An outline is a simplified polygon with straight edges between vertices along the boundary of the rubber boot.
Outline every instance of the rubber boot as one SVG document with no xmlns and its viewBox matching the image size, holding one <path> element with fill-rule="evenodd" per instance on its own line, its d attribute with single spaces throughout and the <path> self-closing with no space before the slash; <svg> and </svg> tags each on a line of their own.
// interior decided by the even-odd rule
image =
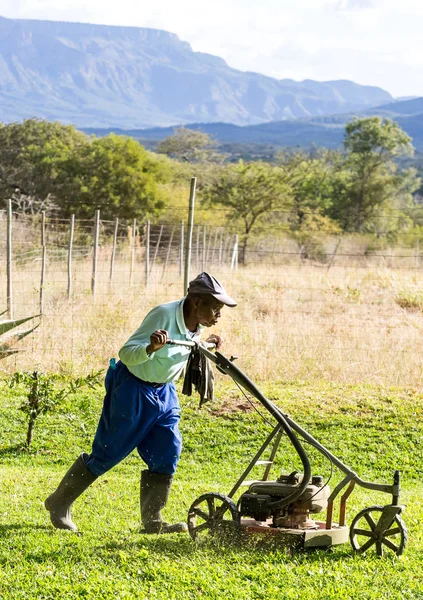
<svg viewBox="0 0 423 600">
<path fill-rule="evenodd" d="M 173 524 L 169 524 L 163 521 L 161 515 L 161 511 L 165 506 L 167 502 L 173 478 L 171 475 L 151 472 L 147 470 L 143 470 L 141 474 L 141 490 L 140 497 L 141 517 L 145 533 L 177 533 L 186 532 L 188 528 L 186 523 L 181 522 Z"/>
<path fill-rule="evenodd" d="M 72 504 L 98 477 L 94 475 L 85 467 L 84 456 L 88 457 L 88 454 L 81 454 L 78 458 L 66 473 L 56 490 L 45 501 L 45 507 L 50 513 L 50 519 L 55 528 L 73 531 L 77 532 L 77 526 L 73 523 L 70 509 Z"/>
</svg>

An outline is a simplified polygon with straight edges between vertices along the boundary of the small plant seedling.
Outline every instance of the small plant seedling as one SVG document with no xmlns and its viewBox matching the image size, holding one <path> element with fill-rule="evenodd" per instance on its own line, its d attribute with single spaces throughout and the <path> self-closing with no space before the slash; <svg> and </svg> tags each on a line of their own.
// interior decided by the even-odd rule
<svg viewBox="0 0 423 600">
<path fill-rule="evenodd" d="M 47 374 L 37 371 L 32 372 L 16 372 L 11 378 L 9 382 L 9 387 L 14 388 L 18 386 L 24 386 L 26 393 L 26 397 L 20 408 L 28 417 L 28 423 L 26 439 L 26 446 L 29 447 L 32 442 L 34 433 L 35 421 L 39 416 L 48 412 L 59 408 L 65 412 L 71 407 L 66 401 L 79 390 L 84 387 L 94 389 L 99 383 L 99 377 L 102 371 L 92 372 L 86 376 L 77 378 L 64 384 L 63 378 L 53 374 Z"/>
</svg>

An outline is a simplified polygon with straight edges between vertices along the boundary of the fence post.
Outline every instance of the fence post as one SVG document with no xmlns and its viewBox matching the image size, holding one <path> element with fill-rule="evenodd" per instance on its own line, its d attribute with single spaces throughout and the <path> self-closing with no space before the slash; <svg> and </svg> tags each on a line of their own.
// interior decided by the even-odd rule
<svg viewBox="0 0 423 600">
<path fill-rule="evenodd" d="M 222 265 L 223 249 L 223 233 L 224 229 L 225 228 L 221 227 L 220 234 L 219 253 L 219 267 L 223 266 Z"/>
<path fill-rule="evenodd" d="M 329 263 L 327 269 L 328 272 L 329 270 L 332 265 L 337 252 L 342 240 L 342 238 L 340 237 L 332 255 Z"/>
<path fill-rule="evenodd" d="M 196 248 L 196 269 L 198 273 L 199 267 L 199 252 L 200 238 L 200 234 L 201 226 L 199 225 L 197 225 L 197 229 Z"/>
<path fill-rule="evenodd" d="M 12 274 L 12 202 L 10 198 L 7 203 L 7 309 L 9 318 L 13 320 L 13 297 Z"/>
<path fill-rule="evenodd" d="M 68 246 L 68 301 L 70 301 L 72 296 L 72 257 L 74 233 L 75 215 L 73 214 L 71 215 L 70 230 L 70 234 Z"/>
<path fill-rule="evenodd" d="M 168 248 L 164 265 L 162 275 L 162 280 L 166 271 L 169 260 L 171 250 L 172 246 L 173 239 L 175 230 L 175 226 L 173 226 L 171 233 L 171 235 L 169 241 Z"/>
<path fill-rule="evenodd" d="M 156 245 L 152 263 L 151 262 L 150 271 L 150 275 L 151 273 L 153 268 L 157 257 L 160 244 L 162 236 L 164 226 L 162 225 L 161 225 L 158 238 Z"/>
<path fill-rule="evenodd" d="M 99 231 L 100 215 L 100 211 L 98 208 L 95 212 L 94 234 L 93 237 L 93 265 L 92 270 L 91 291 L 93 296 L 95 296 L 96 290 L 97 265 L 98 259 L 98 253 Z"/>
<path fill-rule="evenodd" d="M 132 245 L 131 252 L 130 273 L 130 286 L 134 285 L 133 284 L 133 278 L 135 263 L 135 249 L 137 224 L 136 219 L 133 219 L 132 232 Z"/>
<path fill-rule="evenodd" d="M 232 234 L 228 233 L 227 232 L 226 237 L 224 249 L 224 259 L 229 265 L 231 262 L 231 242 Z"/>
<path fill-rule="evenodd" d="M 210 254 L 212 242 L 212 228 L 210 228 L 209 235 L 208 243 L 207 248 L 206 259 L 206 263 L 209 264 L 210 258 Z"/>
<path fill-rule="evenodd" d="M 180 242 L 179 263 L 179 277 L 182 277 L 184 270 L 184 221 L 182 221 L 181 224 Z"/>
<path fill-rule="evenodd" d="M 118 229 L 119 221 L 117 217 L 115 220 L 114 234 L 113 239 L 113 244 L 111 258 L 110 268 L 109 283 L 110 288 L 112 287 L 112 283 L 114 272 L 114 263 L 116 254 L 117 244 Z"/>
<path fill-rule="evenodd" d="M 40 292 L 40 314 L 43 314 L 44 308 L 44 287 L 45 283 L 46 261 L 46 233 L 45 229 L 46 225 L 46 213 L 43 209 L 42 214 L 41 233 L 42 255 L 41 271 Z"/>
<path fill-rule="evenodd" d="M 235 241 L 232 254 L 231 265 L 231 270 L 237 269 L 238 265 L 238 234 L 236 234 L 235 237 Z"/>
<path fill-rule="evenodd" d="M 213 244 L 211 257 L 210 264 L 213 265 L 215 253 L 217 245 L 218 229 L 218 227 L 216 227 L 215 230 L 215 234 Z"/>
<path fill-rule="evenodd" d="M 205 270 L 206 260 L 206 244 L 207 238 L 206 225 L 204 225 L 203 228 L 203 239 L 202 258 L 202 272 L 206 271 Z"/>
<path fill-rule="evenodd" d="M 195 191 L 196 193 L 196 178 L 192 176 L 190 186 L 189 209 L 188 223 L 186 245 L 185 259 L 184 282 L 184 289 L 183 294 L 184 296 L 187 292 L 190 276 L 190 267 L 192 248 L 192 239 L 194 223 Z"/>
<path fill-rule="evenodd" d="M 150 264 L 150 221 L 147 221 L 146 225 L 145 246 L 145 285 L 147 286 L 149 282 Z"/>
</svg>

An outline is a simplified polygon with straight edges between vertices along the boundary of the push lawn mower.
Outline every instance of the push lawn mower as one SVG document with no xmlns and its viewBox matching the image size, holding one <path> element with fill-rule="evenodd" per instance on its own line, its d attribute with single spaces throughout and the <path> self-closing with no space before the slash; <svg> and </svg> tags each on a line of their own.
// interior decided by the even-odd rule
<svg viewBox="0 0 423 600">
<path fill-rule="evenodd" d="M 233 362 L 236 357 L 227 358 L 219 352 L 213 353 L 209 344 L 174 341 L 170 340 L 171 344 L 198 346 L 198 350 L 214 363 L 219 371 L 230 376 L 237 385 L 257 399 L 276 421 L 274 428 L 233 487 L 227 495 L 211 492 L 198 497 L 189 509 L 188 518 L 189 533 L 194 540 L 229 531 L 245 535 L 255 534 L 271 536 L 277 541 L 307 548 L 316 547 L 329 547 L 350 541 L 355 552 L 363 553 L 373 548 L 379 556 L 389 551 L 398 556 L 404 552 L 407 539 L 407 531 L 401 516 L 404 507 L 399 504 L 400 482 L 400 472 L 395 471 L 392 485 L 364 481 L 359 476 L 264 396 L 254 384 Z M 355 486 L 392 495 L 392 504 L 371 506 L 360 511 L 353 520 L 350 526 L 346 525 L 346 503 Z M 268 478 L 284 433 L 293 445 L 302 463 L 303 473 L 282 474 L 275 481 Z M 300 441 L 310 444 L 345 475 L 332 492 L 321 476 L 312 474 L 309 459 Z M 255 465 L 265 465 L 263 480 L 246 481 Z M 345 490 L 340 499 L 339 522 L 333 521 L 334 501 Z M 241 494 L 236 504 L 233 499 L 241 486 L 248 486 L 247 491 Z M 313 520 L 310 516 L 326 511 L 325 521 Z M 260 459 L 267 448 L 271 450 L 267 461 Z"/>
</svg>

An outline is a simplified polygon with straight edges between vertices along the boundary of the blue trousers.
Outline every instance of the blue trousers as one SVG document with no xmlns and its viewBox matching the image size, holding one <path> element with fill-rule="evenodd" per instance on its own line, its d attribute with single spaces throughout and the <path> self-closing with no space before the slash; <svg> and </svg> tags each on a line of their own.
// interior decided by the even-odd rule
<svg viewBox="0 0 423 600">
<path fill-rule="evenodd" d="M 115 367 L 109 367 L 105 380 L 106 393 L 101 416 L 92 446 L 92 452 L 86 460 L 86 467 L 95 475 L 100 476 L 116 465 L 136 448 L 138 452 L 150 471 L 158 473 L 174 474 L 182 448 L 182 439 L 179 431 L 180 409 L 174 384 L 170 383 L 155 387 L 140 380 L 129 372 L 126 366 L 119 361 Z"/>
</svg>

